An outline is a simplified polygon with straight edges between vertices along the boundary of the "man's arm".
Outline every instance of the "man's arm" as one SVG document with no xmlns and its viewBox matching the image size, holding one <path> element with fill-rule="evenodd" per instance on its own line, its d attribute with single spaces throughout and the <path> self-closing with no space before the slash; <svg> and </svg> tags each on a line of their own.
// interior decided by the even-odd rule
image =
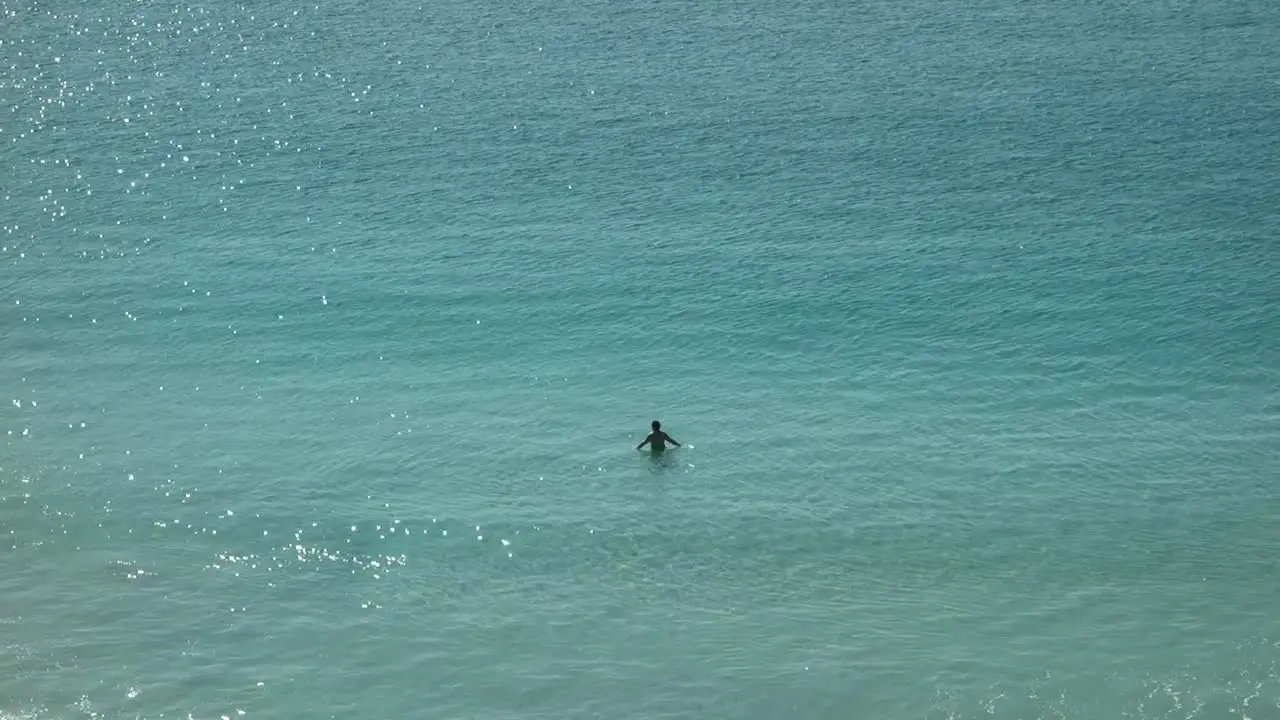
<svg viewBox="0 0 1280 720">
<path fill-rule="evenodd" d="M 651 441 L 651 436 L 647 436 L 636 448 L 638 450 L 642 449 L 643 447 Z"/>
<path fill-rule="evenodd" d="M 665 439 L 674 445 L 679 447 L 682 445 L 668 434 L 664 433 Z"/>
</svg>

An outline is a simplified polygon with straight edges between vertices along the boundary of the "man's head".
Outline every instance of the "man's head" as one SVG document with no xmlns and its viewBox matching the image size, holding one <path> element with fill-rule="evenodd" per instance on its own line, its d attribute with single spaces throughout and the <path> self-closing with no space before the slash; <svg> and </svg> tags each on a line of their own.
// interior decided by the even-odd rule
<svg viewBox="0 0 1280 720">
<path fill-rule="evenodd" d="M 652 430 L 656 431 L 660 430 L 661 426 L 660 422 L 656 420 L 654 420 L 651 424 Z"/>
</svg>

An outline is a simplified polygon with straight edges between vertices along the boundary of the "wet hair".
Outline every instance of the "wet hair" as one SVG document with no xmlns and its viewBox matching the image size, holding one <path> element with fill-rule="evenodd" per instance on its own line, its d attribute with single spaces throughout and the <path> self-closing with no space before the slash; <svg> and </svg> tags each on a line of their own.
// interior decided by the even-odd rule
<svg viewBox="0 0 1280 720">
<path fill-rule="evenodd" d="M 660 429 L 661 425 L 659 421 L 655 420 L 651 422 L 651 425 L 652 429 L 656 431 Z"/>
</svg>

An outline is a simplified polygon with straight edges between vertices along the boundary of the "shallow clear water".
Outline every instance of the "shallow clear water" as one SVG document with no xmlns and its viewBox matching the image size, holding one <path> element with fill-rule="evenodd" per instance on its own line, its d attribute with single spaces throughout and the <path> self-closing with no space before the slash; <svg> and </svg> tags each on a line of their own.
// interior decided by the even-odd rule
<svg viewBox="0 0 1280 720">
<path fill-rule="evenodd" d="M 5 167 L 0 233 L 0 718 L 172 717 L 1237 718 L 1280 718 L 1280 620 L 1275 611 L 1280 420 L 1277 222 L 1280 10 L 1268 3 L 1080 5 L 1012 2 L 827 4 L 249 4 L 212 7 L 139 2 L 115 8 L 0 0 L 0 133 Z M 654 417 L 686 446 L 657 459 L 633 449 Z"/>
</svg>

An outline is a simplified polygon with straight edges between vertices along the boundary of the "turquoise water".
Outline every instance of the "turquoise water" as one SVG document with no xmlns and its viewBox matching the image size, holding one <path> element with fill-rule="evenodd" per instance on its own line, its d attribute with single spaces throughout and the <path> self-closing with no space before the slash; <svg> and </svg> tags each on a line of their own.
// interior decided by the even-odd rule
<svg viewBox="0 0 1280 720">
<path fill-rule="evenodd" d="M 64 1 L 0 0 L 0 343 L 0 718 L 1280 718 L 1280 494 L 1280 245 L 1280 5 L 1252 2 L 716 3 L 264 3 L 193 5 L 144 0 L 95 9 Z M 656 417 L 685 446 L 657 459 L 633 449 Z"/>
</svg>

